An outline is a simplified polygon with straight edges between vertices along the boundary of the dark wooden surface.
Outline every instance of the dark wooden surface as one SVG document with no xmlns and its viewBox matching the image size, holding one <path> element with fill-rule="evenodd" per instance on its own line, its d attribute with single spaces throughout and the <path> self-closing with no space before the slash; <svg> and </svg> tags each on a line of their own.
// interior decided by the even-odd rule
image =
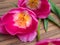
<svg viewBox="0 0 60 45">
<path fill-rule="evenodd" d="M 17 37 L 12 37 L 14 36 L 0 34 L 0 45 L 34 45 L 36 41 L 36 38 L 35 40 L 31 42 L 23 43 L 19 40 L 18 39 Z M 41 41 L 42 39 L 51 38 L 60 38 L 60 28 L 59 28 L 55 25 L 53 23 L 49 22 L 48 32 L 46 34 L 43 27 L 43 24 L 41 22 Z M 0 0 L 0 16 L 1 16 L 5 13 L 9 11 L 10 9 L 15 8 L 17 8 L 11 4 L 13 3 L 17 4 L 17 0 Z M 52 0 L 56 5 L 60 8 L 60 0 Z M 53 14 L 53 16 L 58 23 L 59 23 L 59 19 L 55 16 L 54 15 L 56 14 L 51 13 L 52 16 Z"/>
</svg>

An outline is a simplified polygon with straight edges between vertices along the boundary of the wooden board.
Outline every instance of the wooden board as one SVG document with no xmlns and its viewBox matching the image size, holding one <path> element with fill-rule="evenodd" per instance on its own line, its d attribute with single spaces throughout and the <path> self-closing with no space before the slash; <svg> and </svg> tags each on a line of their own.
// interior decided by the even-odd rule
<svg viewBox="0 0 60 45">
<path fill-rule="evenodd" d="M 36 38 L 35 40 L 31 42 L 23 43 L 19 40 L 18 39 L 17 37 L 12 37 L 14 36 L 0 34 L 0 45 L 34 45 L 36 41 Z M 42 39 L 51 38 L 60 38 L 60 28 L 59 28 L 51 22 L 49 22 L 48 32 L 46 34 L 43 27 L 43 24 L 41 22 L 41 41 Z M 10 10 L 10 9 L 15 8 L 11 3 L 13 3 L 17 4 L 17 0 L 0 0 L 0 16 L 1 16 Z M 60 0 L 52 0 L 56 5 L 60 8 Z M 58 23 L 59 23 L 59 20 L 57 16 L 54 16 L 56 14 L 51 13 L 51 16 L 52 14 L 54 18 L 55 18 Z"/>
</svg>

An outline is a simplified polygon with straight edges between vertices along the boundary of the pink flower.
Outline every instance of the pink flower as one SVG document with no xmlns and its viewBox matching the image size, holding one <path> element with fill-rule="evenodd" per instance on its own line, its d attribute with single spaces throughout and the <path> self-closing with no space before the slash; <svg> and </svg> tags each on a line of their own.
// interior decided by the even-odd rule
<svg viewBox="0 0 60 45">
<path fill-rule="evenodd" d="M 17 35 L 21 41 L 25 42 L 34 40 L 37 34 L 36 32 L 38 23 L 38 21 L 35 17 L 34 11 L 33 13 L 31 10 L 24 8 L 20 7 L 20 8 L 13 9 L 11 10 L 6 14 L 2 17 L 2 21 L 4 26 L 5 26 L 7 32 L 12 35 Z"/>
<path fill-rule="evenodd" d="M 37 43 L 35 44 L 37 45 L 60 45 L 60 39 L 46 39 L 41 41 Z"/>
<path fill-rule="evenodd" d="M 37 17 L 42 19 L 47 18 L 50 12 L 50 5 L 48 1 L 49 0 L 18 0 L 18 7 L 24 7 L 29 9 L 33 11 L 34 11 L 35 14 L 36 12 Z"/>
</svg>

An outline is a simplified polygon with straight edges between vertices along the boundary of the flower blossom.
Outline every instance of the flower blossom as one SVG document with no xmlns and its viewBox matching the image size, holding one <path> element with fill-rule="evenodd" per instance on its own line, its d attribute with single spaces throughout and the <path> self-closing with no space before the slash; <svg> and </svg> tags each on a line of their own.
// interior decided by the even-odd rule
<svg viewBox="0 0 60 45">
<path fill-rule="evenodd" d="M 47 18 L 50 12 L 50 2 L 49 4 L 48 0 L 18 0 L 18 7 L 23 7 L 27 8 L 31 10 L 36 14 L 37 18 L 41 18 L 42 19 Z"/>
<path fill-rule="evenodd" d="M 19 39 L 24 42 L 30 41 L 34 40 L 37 34 L 36 30 L 37 32 L 38 21 L 35 17 L 35 13 L 32 11 L 26 8 L 24 8 L 20 7 L 20 8 L 13 9 L 11 10 L 6 14 L 2 17 L 2 21 L 4 26 L 5 26 L 6 30 L 9 34 L 18 36 Z"/>
</svg>

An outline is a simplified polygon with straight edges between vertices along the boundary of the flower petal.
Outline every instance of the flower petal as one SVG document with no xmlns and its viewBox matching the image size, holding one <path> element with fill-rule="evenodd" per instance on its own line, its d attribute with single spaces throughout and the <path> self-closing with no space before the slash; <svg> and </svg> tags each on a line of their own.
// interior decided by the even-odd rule
<svg viewBox="0 0 60 45">
<path fill-rule="evenodd" d="M 56 45 L 60 45 L 60 39 L 58 38 L 54 39 L 45 39 L 40 41 L 35 44 L 38 45 L 49 45 L 47 44 Z"/>
<path fill-rule="evenodd" d="M 3 34 L 8 34 L 3 24 L 2 25 L 1 17 L 0 20 L 0 33 Z"/>
<path fill-rule="evenodd" d="M 23 35 L 17 35 L 19 39 L 23 42 L 27 42 L 32 41 L 34 40 L 37 34 L 38 33 L 34 32 L 29 34 Z"/>
<path fill-rule="evenodd" d="M 47 18 L 50 13 L 50 3 L 47 1 L 42 1 L 41 6 L 39 10 L 36 10 L 39 12 L 35 14 L 39 15 L 37 16 L 42 19 Z M 35 12 L 36 12 L 36 11 L 35 10 Z"/>
</svg>

